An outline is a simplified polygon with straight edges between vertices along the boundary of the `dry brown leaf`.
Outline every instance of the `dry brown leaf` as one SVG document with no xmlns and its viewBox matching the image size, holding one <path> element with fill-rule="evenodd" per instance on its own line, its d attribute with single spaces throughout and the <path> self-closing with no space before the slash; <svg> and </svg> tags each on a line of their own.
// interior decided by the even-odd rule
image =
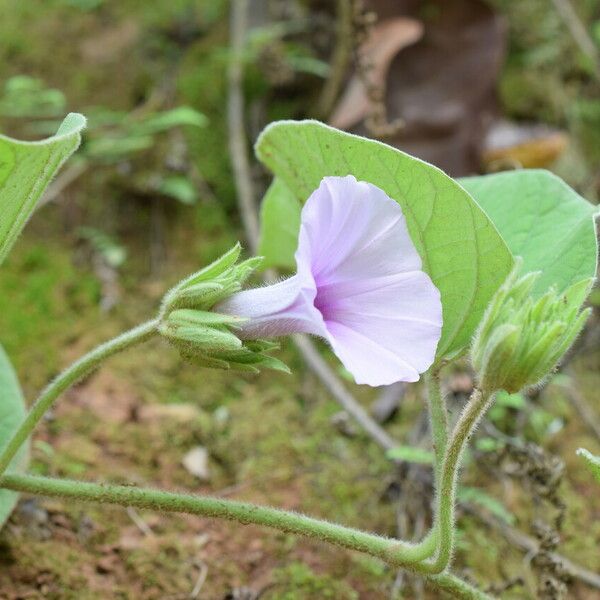
<svg viewBox="0 0 600 600">
<path fill-rule="evenodd" d="M 385 81 L 387 119 L 391 123 L 401 120 L 405 125 L 391 136 L 385 138 L 386 142 L 438 166 L 454 176 L 472 174 L 480 169 L 483 140 L 497 113 L 495 86 L 504 59 L 506 33 L 503 20 L 483 0 L 370 0 L 368 6 L 382 21 L 400 17 L 420 20 L 424 28 L 423 36 L 415 43 L 400 50 L 389 64 Z M 352 128 L 352 132 L 374 137 L 364 120 Z"/>
<path fill-rule="evenodd" d="M 379 23 L 372 28 L 368 38 L 359 50 L 360 57 L 369 63 L 372 68 L 366 75 L 368 81 L 363 81 L 356 73 L 350 80 L 347 87 L 330 119 L 330 124 L 335 127 L 345 129 L 352 127 L 369 115 L 370 107 L 367 86 L 384 87 L 390 64 L 399 51 L 418 41 L 423 34 L 423 26 L 417 19 L 403 17 L 397 17 Z"/>
</svg>

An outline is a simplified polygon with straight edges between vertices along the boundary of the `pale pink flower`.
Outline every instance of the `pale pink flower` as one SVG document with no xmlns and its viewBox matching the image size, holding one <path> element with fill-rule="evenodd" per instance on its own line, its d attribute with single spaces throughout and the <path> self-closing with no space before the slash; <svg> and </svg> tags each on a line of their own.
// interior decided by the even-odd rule
<svg viewBox="0 0 600 600">
<path fill-rule="evenodd" d="M 442 309 L 439 291 L 422 268 L 421 259 L 410 237 L 401 207 L 377 186 L 347 177 L 324 177 L 319 187 L 309 198 L 302 211 L 298 249 L 295 254 L 297 274 L 274 285 L 238 292 L 219 304 L 215 311 L 248 318 L 237 334 L 243 339 L 270 338 L 301 332 L 317 335 L 327 340 L 340 360 L 357 382 L 377 386 L 402 381 L 413 382 L 433 364 L 442 326 Z"/>
</svg>

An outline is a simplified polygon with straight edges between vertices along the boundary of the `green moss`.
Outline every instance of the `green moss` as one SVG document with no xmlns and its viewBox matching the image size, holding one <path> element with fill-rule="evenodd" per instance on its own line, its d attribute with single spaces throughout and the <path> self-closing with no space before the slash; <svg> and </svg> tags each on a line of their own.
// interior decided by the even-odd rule
<svg viewBox="0 0 600 600">
<path fill-rule="evenodd" d="M 327 575 L 318 575 L 305 564 L 296 562 L 274 571 L 274 587 L 266 593 L 265 598 L 272 600 L 311 600 L 315 598 L 342 600 L 358 600 L 358 593 L 351 588 L 345 583 Z"/>
<path fill-rule="evenodd" d="M 61 363 L 61 351 L 73 337 L 82 332 L 86 326 L 92 328 L 98 324 L 99 313 L 97 308 L 99 295 L 99 283 L 93 275 L 74 266 L 69 251 L 49 240 L 41 242 L 28 234 L 19 243 L 12 255 L 3 266 L 0 281 L 0 329 L 2 333 L 2 342 L 15 363 L 18 372 L 26 376 L 26 390 L 37 389 L 56 373 Z"/>
</svg>

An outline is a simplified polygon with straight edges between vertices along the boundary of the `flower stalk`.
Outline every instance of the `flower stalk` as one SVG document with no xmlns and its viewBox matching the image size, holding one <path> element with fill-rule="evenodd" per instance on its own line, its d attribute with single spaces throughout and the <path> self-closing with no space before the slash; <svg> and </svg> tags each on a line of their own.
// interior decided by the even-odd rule
<svg viewBox="0 0 600 600">
<path fill-rule="evenodd" d="M 439 491 L 442 470 L 448 439 L 448 412 L 445 397 L 442 392 L 440 378 L 439 368 L 434 371 L 427 372 L 425 377 L 429 415 L 430 428 L 434 453 L 434 489 Z M 433 526 L 424 538 L 418 545 L 423 550 L 424 558 L 428 558 L 438 553 L 439 537 L 437 529 L 438 523 L 434 522 Z"/>
<path fill-rule="evenodd" d="M 454 547 L 455 531 L 455 511 L 458 480 L 463 454 L 468 442 L 481 419 L 492 402 L 493 394 L 475 388 L 458 421 L 449 440 L 448 437 L 448 413 L 444 397 L 442 393 L 438 373 L 427 375 L 428 399 L 435 458 L 434 464 L 435 486 L 435 519 L 431 529 L 421 542 L 415 545 L 415 549 L 419 548 L 424 559 L 420 567 L 420 573 L 438 574 L 443 572 L 451 562 Z M 484 596 L 464 596 L 476 598 L 488 597 Z M 424 560 L 435 555 L 433 560 Z"/>
<path fill-rule="evenodd" d="M 441 470 L 446 450 L 448 435 L 448 413 L 445 398 L 441 389 L 439 370 L 432 372 L 428 372 L 425 377 L 427 388 L 427 394 L 430 422 L 430 426 L 434 450 L 436 470 L 436 478 L 438 478 Z"/>
<path fill-rule="evenodd" d="M 493 395 L 485 390 L 475 389 L 465 407 L 455 427 L 446 449 L 436 491 L 436 514 L 434 529 L 438 543 L 438 549 L 436 557 L 426 568 L 432 573 L 442 572 L 450 563 L 454 549 L 456 493 L 459 473 L 463 455 L 468 442 L 493 399 Z"/>
<path fill-rule="evenodd" d="M 157 332 L 158 320 L 150 320 L 95 348 L 68 367 L 45 388 L 33 405 L 25 419 L 3 450 L 0 456 L 0 476 L 6 471 L 17 452 L 26 441 L 36 426 L 58 397 L 68 389 L 97 369 L 104 360 L 134 345 L 139 344 L 153 337 Z"/>
</svg>

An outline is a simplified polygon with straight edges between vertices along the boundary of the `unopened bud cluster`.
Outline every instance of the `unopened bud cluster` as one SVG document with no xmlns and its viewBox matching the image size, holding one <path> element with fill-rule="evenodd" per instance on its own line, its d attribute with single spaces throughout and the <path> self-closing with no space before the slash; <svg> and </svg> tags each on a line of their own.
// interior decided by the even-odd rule
<svg viewBox="0 0 600 600">
<path fill-rule="evenodd" d="M 258 372 L 260 367 L 289 371 L 286 365 L 266 352 L 276 349 L 279 345 L 263 340 L 241 341 L 234 331 L 245 320 L 239 317 L 211 312 L 214 306 L 240 290 L 249 276 L 259 265 L 262 259 L 257 257 L 236 264 L 242 248 L 238 244 L 210 265 L 179 283 L 165 297 L 161 308 L 159 333 L 175 346 L 186 360 L 204 367 Z"/>
<path fill-rule="evenodd" d="M 532 298 L 532 291 L 539 273 L 532 273 L 519 277 L 520 260 L 517 266 L 491 302 L 474 339 L 471 352 L 473 365 L 478 375 L 480 387 L 489 391 L 504 390 L 512 393 L 539 383 L 551 372 L 579 334 L 589 314 L 589 309 L 581 311 L 581 300 L 576 294 L 558 293 L 552 289 L 538 299 Z"/>
</svg>

